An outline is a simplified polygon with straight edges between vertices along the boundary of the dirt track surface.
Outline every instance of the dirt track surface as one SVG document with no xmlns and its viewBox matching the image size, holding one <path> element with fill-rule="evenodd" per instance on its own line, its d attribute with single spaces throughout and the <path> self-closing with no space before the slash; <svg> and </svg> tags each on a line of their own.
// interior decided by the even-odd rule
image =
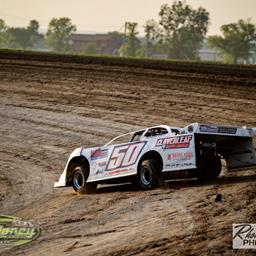
<svg viewBox="0 0 256 256">
<path fill-rule="evenodd" d="M 135 191 L 129 184 L 125 185 L 98 188 L 98 194 L 77 196 L 71 188 L 61 189 L 53 189 L 53 183 L 59 178 L 69 154 L 73 149 L 82 145 L 86 147 L 100 145 L 117 135 L 146 126 L 161 124 L 180 126 L 193 122 L 200 122 L 256 126 L 256 70 L 243 68 L 232 73 L 223 71 L 216 74 L 214 66 L 208 65 L 204 67 L 196 66 L 191 70 L 163 69 L 83 63 L 63 63 L 59 61 L 10 59 L 5 56 L 0 62 L 0 214 L 8 214 L 39 223 L 43 233 L 38 239 L 27 245 L 2 252 L 3 255 L 184 255 L 254 255 L 252 250 L 232 250 L 232 223 L 256 223 L 256 170 L 236 173 L 226 173 L 225 168 L 216 183 L 201 185 L 194 180 L 168 182 L 166 186 L 152 191 Z M 215 202 L 216 194 L 222 194 L 222 202 Z"/>
</svg>

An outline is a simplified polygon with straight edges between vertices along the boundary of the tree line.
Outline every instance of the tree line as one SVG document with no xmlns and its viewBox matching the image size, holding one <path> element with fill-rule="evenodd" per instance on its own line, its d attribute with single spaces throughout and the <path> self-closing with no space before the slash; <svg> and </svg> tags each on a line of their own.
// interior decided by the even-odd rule
<svg viewBox="0 0 256 256">
<path fill-rule="evenodd" d="M 209 48 L 216 49 L 223 58 L 226 63 L 236 63 L 240 60 L 247 61 L 254 51 L 256 51 L 256 25 L 249 20 L 240 20 L 235 23 L 226 24 L 221 27 L 222 35 L 206 36 L 210 22 L 210 16 L 206 9 L 201 7 L 194 9 L 183 1 L 176 1 L 170 6 L 166 4 L 161 6 L 159 13 L 159 21 L 148 20 L 144 26 L 145 38 L 144 42 L 139 49 L 136 49 L 135 39 L 138 33 L 138 24 L 129 22 L 127 27 L 128 33 L 125 34 L 126 40 L 122 48 L 124 56 L 134 56 L 138 55 L 142 57 L 149 57 L 153 53 L 167 53 L 168 58 L 184 60 L 199 60 L 199 50 L 206 38 Z"/>
<path fill-rule="evenodd" d="M 138 25 L 136 22 L 125 22 L 125 30 L 122 34 L 123 42 L 119 50 L 119 55 L 127 57 L 140 57 L 149 58 L 154 54 L 166 54 L 170 59 L 191 60 L 199 60 L 199 50 L 207 37 L 208 46 L 217 50 L 224 58 L 225 62 L 236 63 L 240 60 L 246 61 L 256 49 L 256 25 L 249 20 L 240 20 L 235 23 L 226 24 L 221 27 L 222 35 L 218 35 L 206 37 L 210 21 L 210 16 L 208 11 L 202 7 L 194 9 L 184 1 L 176 1 L 171 5 L 165 4 L 160 7 L 159 16 L 159 20 L 148 20 L 143 27 L 145 35 L 143 39 L 139 38 Z M 26 28 L 20 28 L 8 27 L 4 20 L 0 19 L 0 48 L 16 48 L 29 49 L 38 48 L 43 41 L 49 49 L 58 52 L 70 52 L 70 43 L 69 41 L 70 35 L 76 31 L 76 27 L 69 18 L 63 17 L 58 19 L 54 18 L 50 21 L 47 31 L 45 35 L 39 33 L 39 22 L 35 20 L 31 20 Z"/>
<path fill-rule="evenodd" d="M 68 17 L 58 18 L 54 18 L 49 22 L 47 33 L 44 35 L 39 32 L 39 22 L 35 20 L 31 20 L 26 28 L 14 27 L 8 27 L 4 20 L 0 19 L 0 48 L 8 48 L 15 49 L 13 48 L 28 49 L 32 49 L 40 47 L 38 44 L 43 43 L 50 49 L 57 52 L 69 52 L 69 38 L 71 34 L 76 31 L 76 26 L 72 24 L 71 20 Z"/>
</svg>

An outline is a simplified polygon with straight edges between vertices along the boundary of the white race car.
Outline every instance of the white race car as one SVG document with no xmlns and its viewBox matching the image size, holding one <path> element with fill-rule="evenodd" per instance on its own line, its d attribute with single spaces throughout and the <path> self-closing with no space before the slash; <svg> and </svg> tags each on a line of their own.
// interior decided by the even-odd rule
<svg viewBox="0 0 256 256">
<path fill-rule="evenodd" d="M 77 193 L 88 193 L 95 192 L 98 183 L 119 183 L 125 181 L 130 181 L 144 189 L 150 189 L 158 186 L 160 180 L 168 179 L 180 175 L 186 174 L 186 177 L 196 177 L 201 180 L 216 179 L 220 174 L 222 167 L 221 159 L 224 159 L 228 170 L 235 170 L 252 166 L 256 166 L 256 156 L 255 149 L 253 145 L 253 138 L 256 134 L 256 128 L 237 127 L 199 124 L 194 123 L 182 128 L 161 125 L 144 129 L 119 136 L 115 138 L 102 147 L 86 148 L 77 148 L 71 153 L 64 170 L 59 179 L 54 186 L 59 187 L 72 186 Z"/>
</svg>

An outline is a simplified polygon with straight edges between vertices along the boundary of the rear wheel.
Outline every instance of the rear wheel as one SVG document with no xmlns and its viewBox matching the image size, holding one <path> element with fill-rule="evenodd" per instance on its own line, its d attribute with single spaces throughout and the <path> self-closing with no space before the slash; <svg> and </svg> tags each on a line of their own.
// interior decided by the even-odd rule
<svg viewBox="0 0 256 256">
<path fill-rule="evenodd" d="M 203 156 L 201 160 L 200 161 L 198 170 L 197 177 L 199 181 L 213 181 L 217 179 L 220 174 L 222 169 L 221 160 L 219 156 L 217 155 L 213 155 L 209 156 Z"/>
<path fill-rule="evenodd" d="M 95 193 L 97 188 L 97 184 L 95 183 L 86 183 L 87 179 L 89 175 L 89 171 L 85 169 L 86 168 L 82 165 L 76 165 L 73 170 L 72 183 L 73 189 L 79 194 L 90 194 Z"/>
<path fill-rule="evenodd" d="M 159 184 L 159 172 L 157 166 L 157 161 L 152 159 L 148 159 L 150 160 L 144 160 L 141 164 L 139 168 L 138 173 L 136 177 L 136 183 L 140 188 L 145 189 L 152 189 L 158 186 Z"/>
</svg>

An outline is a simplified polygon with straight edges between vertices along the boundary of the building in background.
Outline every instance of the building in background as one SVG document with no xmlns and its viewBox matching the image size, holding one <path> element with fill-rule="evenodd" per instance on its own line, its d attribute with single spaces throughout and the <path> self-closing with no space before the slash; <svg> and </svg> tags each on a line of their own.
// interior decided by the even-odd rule
<svg viewBox="0 0 256 256">
<path fill-rule="evenodd" d="M 207 39 L 205 39 L 201 47 L 198 51 L 198 53 L 200 60 L 205 61 L 219 61 L 219 62 L 223 61 L 223 58 L 217 50 L 209 48 L 208 44 Z"/>
<path fill-rule="evenodd" d="M 84 54 L 91 55 L 107 55 L 120 56 L 119 50 L 123 43 L 125 39 L 123 35 L 117 32 L 111 32 L 104 34 L 72 34 L 69 39 L 70 49 L 71 52 Z M 198 55 L 200 60 L 204 61 L 223 62 L 224 58 L 218 50 L 209 48 L 207 41 L 207 39 L 205 39 L 201 47 L 198 51 Z M 155 59 L 168 59 L 167 49 L 163 47 L 162 49 L 156 49 L 153 44 L 149 42 L 146 49 L 147 51 L 147 57 Z M 251 55 L 247 61 L 243 60 L 239 60 L 239 63 L 244 64 L 256 64 L 256 53 L 254 50 Z M 145 45 L 145 38 L 136 38 L 136 44 L 138 49 L 140 44 Z"/>
<path fill-rule="evenodd" d="M 69 40 L 71 51 L 77 53 L 93 54 L 108 55 L 118 55 L 119 53 L 118 51 L 121 46 L 123 42 L 123 35 L 117 32 L 111 32 L 107 34 L 73 34 L 71 35 Z"/>
<path fill-rule="evenodd" d="M 224 56 L 219 51 L 215 49 L 209 48 L 208 43 L 206 38 L 198 52 L 200 60 L 205 61 L 211 61 L 224 62 Z M 256 64 L 256 51 L 250 51 L 250 57 L 246 60 L 242 59 L 238 59 L 238 63 L 241 64 Z"/>
</svg>

